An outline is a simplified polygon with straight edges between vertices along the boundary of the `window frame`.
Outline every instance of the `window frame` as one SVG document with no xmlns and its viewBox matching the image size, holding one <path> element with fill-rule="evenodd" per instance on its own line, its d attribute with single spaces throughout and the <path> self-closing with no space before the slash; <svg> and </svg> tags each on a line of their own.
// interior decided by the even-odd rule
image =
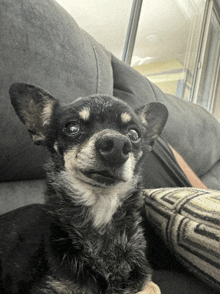
<svg viewBox="0 0 220 294">
<path fill-rule="evenodd" d="M 204 70 L 207 48 L 208 44 L 209 32 L 213 15 L 215 16 L 220 28 L 220 16 L 217 5 L 214 0 L 207 0 L 205 9 L 204 14 L 202 27 L 199 44 L 198 49 L 197 57 L 195 66 L 195 70 L 193 75 L 193 79 L 192 88 L 189 101 L 199 105 L 199 90 L 201 86 L 202 80 L 202 74 Z M 220 67 L 220 42 L 218 45 L 218 59 L 210 91 L 210 94 L 207 102 L 207 106 L 205 107 L 208 111 L 212 113 L 217 89 L 217 83 L 219 75 Z"/>
</svg>

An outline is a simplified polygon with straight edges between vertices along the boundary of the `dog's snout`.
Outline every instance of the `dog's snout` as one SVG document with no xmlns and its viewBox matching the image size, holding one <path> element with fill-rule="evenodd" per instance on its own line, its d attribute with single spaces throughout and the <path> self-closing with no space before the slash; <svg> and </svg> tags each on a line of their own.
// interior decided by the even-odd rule
<svg viewBox="0 0 220 294">
<path fill-rule="evenodd" d="M 124 163 L 129 157 L 129 153 L 132 151 L 132 147 L 131 143 L 128 138 L 122 135 L 120 136 L 109 135 L 105 135 L 103 136 L 97 140 L 95 145 L 96 149 L 106 163 L 110 165 L 120 165 Z"/>
</svg>

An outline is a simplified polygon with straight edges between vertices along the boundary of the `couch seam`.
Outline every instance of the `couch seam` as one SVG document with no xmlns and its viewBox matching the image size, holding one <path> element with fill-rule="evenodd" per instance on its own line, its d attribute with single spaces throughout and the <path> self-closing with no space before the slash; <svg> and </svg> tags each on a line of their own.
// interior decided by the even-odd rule
<svg viewBox="0 0 220 294">
<path fill-rule="evenodd" d="M 99 59 L 97 50 L 95 45 L 91 39 L 90 38 L 90 42 L 92 46 L 96 62 L 97 68 L 97 78 L 96 93 L 99 93 L 101 86 L 101 66 L 100 61 Z"/>
</svg>

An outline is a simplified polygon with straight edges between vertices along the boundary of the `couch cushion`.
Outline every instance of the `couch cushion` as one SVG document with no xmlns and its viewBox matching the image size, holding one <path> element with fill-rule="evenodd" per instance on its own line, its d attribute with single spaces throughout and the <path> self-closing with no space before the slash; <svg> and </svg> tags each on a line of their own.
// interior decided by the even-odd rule
<svg viewBox="0 0 220 294">
<path fill-rule="evenodd" d="M 44 180 L 26 180 L 24 181 L 16 181 L 0 183 L 0 214 L 2 214 L 20 207 L 36 203 L 44 203 L 45 197 L 44 193 L 46 188 L 45 185 Z"/>
<path fill-rule="evenodd" d="M 0 146 L 0 181 L 41 178 L 44 174 L 42 166 L 48 153 L 40 147 L 36 147 L 30 139 L 28 133 L 16 115 L 10 103 L 8 92 L 11 85 L 16 82 L 24 82 L 37 85 L 51 93 L 54 97 L 66 102 L 71 101 L 77 97 L 97 93 L 112 94 L 113 83 L 110 56 L 100 45 L 82 30 L 78 26 L 69 14 L 53 0 L 21 0 L 17 1 L 11 0 L 1 0 L 1 14 L 0 23 L 1 29 L 0 42 L 1 46 L 0 63 L 0 131 L 1 135 Z"/>
<path fill-rule="evenodd" d="M 200 177 L 201 180 L 206 186 L 212 188 L 210 189 L 215 189 L 220 190 L 220 160 L 218 160 L 216 164 L 204 174 Z"/>
<path fill-rule="evenodd" d="M 177 259 L 191 271 L 204 281 L 220 290 L 220 277 L 219 273 L 220 267 L 220 192 L 213 190 L 204 190 L 192 188 L 164 188 L 160 189 L 144 190 L 147 218 L 150 223 L 157 233 L 165 242 L 171 251 L 176 255 Z"/>
</svg>

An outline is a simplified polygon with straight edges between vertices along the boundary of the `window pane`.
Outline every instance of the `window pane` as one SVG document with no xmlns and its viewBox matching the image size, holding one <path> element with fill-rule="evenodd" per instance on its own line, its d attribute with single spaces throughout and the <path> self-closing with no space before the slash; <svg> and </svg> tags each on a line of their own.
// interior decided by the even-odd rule
<svg viewBox="0 0 220 294">
<path fill-rule="evenodd" d="M 142 2 L 143 4 L 135 47 L 131 65 L 159 86 L 164 92 L 175 95 L 181 98 L 189 99 L 198 47 L 199 39 L 205 5 L 205 0 L 150 0 Z"/>
</svg>

